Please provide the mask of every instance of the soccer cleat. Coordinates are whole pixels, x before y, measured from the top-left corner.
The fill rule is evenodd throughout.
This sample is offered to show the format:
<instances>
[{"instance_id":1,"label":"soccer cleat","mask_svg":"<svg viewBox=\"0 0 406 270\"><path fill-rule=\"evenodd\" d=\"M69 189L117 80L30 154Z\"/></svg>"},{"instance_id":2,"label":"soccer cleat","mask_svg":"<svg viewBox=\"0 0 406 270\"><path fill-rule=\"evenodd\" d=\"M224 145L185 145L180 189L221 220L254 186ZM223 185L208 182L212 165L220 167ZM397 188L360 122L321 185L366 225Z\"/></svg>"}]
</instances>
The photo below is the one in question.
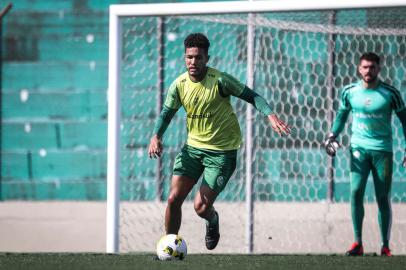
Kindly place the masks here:
<instances>
[{"instance_id":1,"label":"soccer cleat","mask_svg":"<svg viewBox=\"0 0 406 270\"><path fill-rule=\"evenodd\" d=\"M391 251L388 247L384 246L381 248L381 256L385 256L389 257L393 256L391 253Z\"/></svg>"},{"instance_id":2,"label":"soccer cleat","mask_svg":"<svg viewBox=\"0 0 406 270\"><path fill-rule=\"evenodd\" d=\"M215 213L217 217L217 221L215 225L211 226L208 224L206 224L206 234L205 239L206 247L208 250L212 250L216 247L218 243L220 238L219 227L219 216L217 212L215 212Z\"/></svg>"},{"instance_id":3,"label":"soccer cleat","mask_svg":"<svg viewBox=\"0 0 406 270\"><path fill-rule=\"evenodd\" d=\"M363 245L356 242L354 242L351 247L345 254L345 255L350 256L362 256L364 254Z\"/></svg>"}]
</instances>

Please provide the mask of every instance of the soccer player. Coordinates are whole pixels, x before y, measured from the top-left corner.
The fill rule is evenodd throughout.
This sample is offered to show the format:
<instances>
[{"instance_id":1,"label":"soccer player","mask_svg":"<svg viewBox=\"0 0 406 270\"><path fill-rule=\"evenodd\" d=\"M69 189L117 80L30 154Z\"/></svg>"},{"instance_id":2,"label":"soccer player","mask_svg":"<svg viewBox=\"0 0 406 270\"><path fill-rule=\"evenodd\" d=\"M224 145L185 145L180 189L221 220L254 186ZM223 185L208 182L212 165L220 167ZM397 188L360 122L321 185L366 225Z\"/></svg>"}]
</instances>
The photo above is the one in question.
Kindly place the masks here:
<instances>
[{"instance_id":1,"label":"soccer player","mask_svg":"<svg viewBox=\"0 0 406 270\"><path fill-rule=\"evenodd\" d=\"M178 234L181 223L181 207L185 199L202 174L203 176L202 183L194 199L194 211L202 218L206 220L206 232L205 241L207 249L212 250L217 246L220 237L219 228L219 216L213 205L218 195L224 188L235 170L237 151L241 143L241 136L240 127L235 113L230 103L230 97L234 96L249 102L269 119L272 129L282 136L290 133L290 127L278 118L266 101L262 97L230 75L207 66L209 59L208 51L210 44L206 36L200 33L194 33L187 36L184 41L185 50L184 55L187 72L183 73L171 84L162 110L153 132L148 151L150 158L156 158L161 156L163 150L162 137L172 118L181 106L185 109L187 117L187 142L175 159L171 184L165 215L165 228L167 234Z\"/></svg>"},{"instance_id":2,"label":"soccer player","mask_svg":"<svg viewBox=\"0 0 406 270\"><path fill-rule=\"evenodd\" d=\"M343 129L350 112L353 118L350 154L351 154L350 162L351 206L351 212L355 241L345 255L354 256L363 255L362 232L362 225L364 214L363 199L368 176L371 170L375 189L376 199L379 211L378 218L382 242L381 255L386 256L391 256L389 245L390 231L392 216L390 201L390 195L392 179L393 162L391 121L392 111L396 113L403 127L403 132L406 138L406 108L399 91L394 87L379 80L378 75L380 71L380 57L374 53L369 52L361 55L358 70L361 77L360 81L348 85L343 88L341 95L341 103L330 133L324 144L327 152L331 156L335 156L338 146L337 137ZM402 166L406 168L406 151Z\"/></svg>"}]
</instances>

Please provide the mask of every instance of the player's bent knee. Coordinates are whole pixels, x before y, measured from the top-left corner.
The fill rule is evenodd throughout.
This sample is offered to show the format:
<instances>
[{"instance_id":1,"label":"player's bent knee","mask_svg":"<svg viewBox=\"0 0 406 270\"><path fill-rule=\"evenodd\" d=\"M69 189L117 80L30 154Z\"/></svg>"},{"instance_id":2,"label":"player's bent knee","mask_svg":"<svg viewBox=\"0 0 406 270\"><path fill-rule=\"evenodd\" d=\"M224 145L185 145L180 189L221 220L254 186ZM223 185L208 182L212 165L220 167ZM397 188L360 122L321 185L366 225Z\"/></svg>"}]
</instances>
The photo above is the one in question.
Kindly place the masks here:
<instances>
[{"instance_id":1,"label":"player's bent knee","mask_svg":"<svg viewBox=\"0 0 406 270\"><path fill-rule=\"evenodd\" d=\"M180 207L182 205L183 199L184 198L182 198L176 194L175 193L171 193L168 197L168 198L167 202L170 207Z\"/></svg>"},{"instance_id":2,"label":"player's bent knee","mask_svg":"<svg viewBox=\"0 0 406 270\"><path fill-rule=\"evenodd\" d=\"M194 204L194 209L197 215L201 216L205 216L205 214L208 208L208 205L205 204L201 202L199 202Z\"/></svg>"}]
</instances>

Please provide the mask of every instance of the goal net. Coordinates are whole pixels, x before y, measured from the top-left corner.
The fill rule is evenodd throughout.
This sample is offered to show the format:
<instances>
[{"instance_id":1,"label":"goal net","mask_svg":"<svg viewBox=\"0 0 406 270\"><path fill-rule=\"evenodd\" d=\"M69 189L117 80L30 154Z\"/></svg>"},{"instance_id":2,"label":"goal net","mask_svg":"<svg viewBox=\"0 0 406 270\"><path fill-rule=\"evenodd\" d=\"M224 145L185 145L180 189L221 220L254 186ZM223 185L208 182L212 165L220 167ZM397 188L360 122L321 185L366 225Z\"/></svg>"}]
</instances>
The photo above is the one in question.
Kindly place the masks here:
<instances>
[{"instance_id":1,"label":"goal net","mask_svg":"<svg viewBox=\"0 0 406 270\"><path fill-rule=\"evenodd\" d=\"M180 108L163 137L164 153L160 160L150 160L146 149L168 88L172 81L185 70L183 40L190 32L201 32L208 36L211 43L209 66L222 70L248 84L268 101L279 116L293 127L293 133L287 137L278 137L261 114L238 98L231 98L243 132L243 143L238 153L238 168L214 204L220 215L221 240L215 252L228 253L337 253L342 253L353 240L349 201L349 124L339 138L343 145L334 161L326 155L322 143L331 127L338 104L340 89L345 85L358 80L357 65L361 54L371 50L381 56L381 79L401 90L402 96L406 100L406 38L406 1L396 1L386 7L374 8L369 7L334 9L323 7L300 11L288 11L288 5L281 11L242 12L226 11L241 3L224 3L209 14L203 10L199 15L200 3L113 6L124 15L110 15L110 20L117 19L117 40L110 39L109 147L108 234L108 252L153 252L157 241L164 232L164 216L174 158L186 141L185 112ZM394 167L392 193L393 222L391 247L397 254L406 253L406 183L405 170L401 167L404 145L400 121L393 117ZM193 199L200 181L183 205L182 225L179 233L185 238L191 253L206 252L204 244L205 224L193 211ZM381 246L373 184L369 178L365 198L364 238L366 249L377 252ZM138 15L141 7L152 7L164 14L160 16L155 13ZM175 15L165 14L165 8L179 10ZM118 60L112 62L112 50L116 51ZM360 1L373 4L379 1ZM111 148L115 142L119 147Z\"/></svg>"}]
</instances>

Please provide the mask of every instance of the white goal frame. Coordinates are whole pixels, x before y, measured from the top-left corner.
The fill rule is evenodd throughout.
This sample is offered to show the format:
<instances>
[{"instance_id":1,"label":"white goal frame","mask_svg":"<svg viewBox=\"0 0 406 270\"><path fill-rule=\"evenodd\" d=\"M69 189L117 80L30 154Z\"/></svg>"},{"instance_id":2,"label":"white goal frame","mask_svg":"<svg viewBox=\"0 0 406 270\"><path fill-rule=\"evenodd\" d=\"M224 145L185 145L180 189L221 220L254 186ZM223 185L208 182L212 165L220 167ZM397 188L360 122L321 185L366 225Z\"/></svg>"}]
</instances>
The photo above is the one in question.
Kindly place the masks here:
<instances>
[{"instance_id":1,"label":"white goal frame","mask_svg":"<svg viewBox=\"0 0 406 270\"><path fill-rule=\"evenodd\" d=\"M310 0L306 1L294 0L273 0L269 1L256 1L202 2L153 4L122 4L110 5L109 12L109 52L108 97L108 115L107 180L107 205L106 228L106 253L119 253L119 214L120 192L120 88L121 42L121 29L120 18L132 16L161 16L210 14L255 13L278 11L336 10L367 8L394 7L406 6L406 0L342 0L338 1L326 0ZM253 207L251 196L247 196L247 227L248 253L252 252L252 229ZM247 194L251 194L250 174L247 170ZM252 65L252 46L248 45L248 55L250 55ZM248 78L252 76L252 69L248 67ZM247 117L248 122L253 117ZM250 85L250 78L246 84ZM247 137L247 145L249 142Z\"/></svg>"}]
</instances>

